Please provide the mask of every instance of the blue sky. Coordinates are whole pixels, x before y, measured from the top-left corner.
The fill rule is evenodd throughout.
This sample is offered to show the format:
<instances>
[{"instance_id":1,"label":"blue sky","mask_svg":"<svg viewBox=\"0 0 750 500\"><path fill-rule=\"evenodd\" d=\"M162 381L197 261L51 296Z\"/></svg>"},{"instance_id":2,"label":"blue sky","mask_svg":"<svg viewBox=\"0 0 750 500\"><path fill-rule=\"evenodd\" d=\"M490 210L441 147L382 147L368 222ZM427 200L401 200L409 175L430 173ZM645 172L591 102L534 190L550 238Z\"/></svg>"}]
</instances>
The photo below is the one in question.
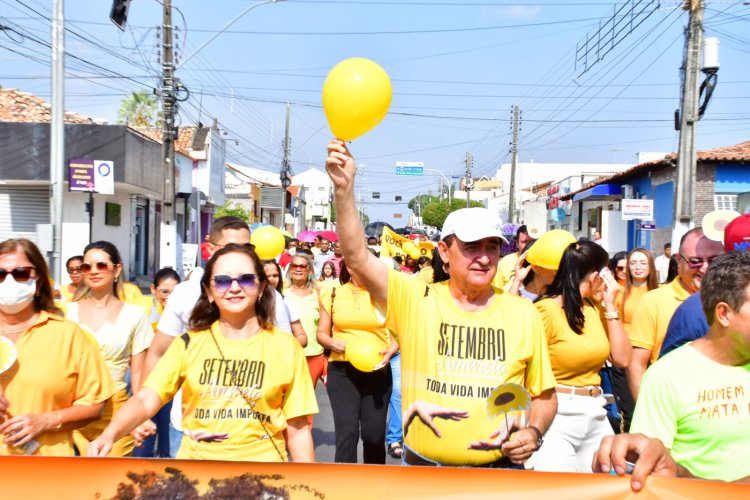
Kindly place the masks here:
<instances>
[{"instance_id":1,"label":"blue sky","mask_svg":"<svg viewBox=\"0 0 750 500\"><path fill-rule=\"evenodd\" d=\"M406 202L414 195L438 189L438 176L408 177L395 176L395 161L418 161L449 176L463 174L465 153L473 153L475 175L493 175L500 164L509 161L510 107L518 103L522 112L519 160L542 162L635 162L635 152L676 150L678 134L673 129L673 112L679 105L680 66L687 13L681 10L679 0L633 3L651 14L586 73L574 66L576 46L595 34L623 3L596 1L387 0L383 1L289 0L252 9L176 72L192 95L180 108L180 124L211 123L214 117L228 131L230 160L257 168L280 168L286 101L291 102L292 168L298 173L312 166L322 168L329 131L321 104L321 90L326 74L336 63L350 57L367 57L382 65L392 80L394 95L390 113L375 130L355 140L350 148L365 168L359 186L370 218L402 225L392 214L409 215L409 209L393 200L399 194ZM67 0L66 109L115 122L120 100L131 91L158 86L157 25L161 24L161 5L155 0L133 0L124 34L108 21L110 1ZM698 132L698 148L720 147L750 139L750 88L747 70L750 57L750 8L738 1L707 1L706 35L721 38L719 84ZM49 20L51 2L38 0L0 0L0 24L14 29L0 32L0 83L49 98ZM179 55L184 59L238 14L257 2L242 0L199 1L174 0ZM380 200L371 201L372 191L381 192Z\"/></svg>"}]
</instances>

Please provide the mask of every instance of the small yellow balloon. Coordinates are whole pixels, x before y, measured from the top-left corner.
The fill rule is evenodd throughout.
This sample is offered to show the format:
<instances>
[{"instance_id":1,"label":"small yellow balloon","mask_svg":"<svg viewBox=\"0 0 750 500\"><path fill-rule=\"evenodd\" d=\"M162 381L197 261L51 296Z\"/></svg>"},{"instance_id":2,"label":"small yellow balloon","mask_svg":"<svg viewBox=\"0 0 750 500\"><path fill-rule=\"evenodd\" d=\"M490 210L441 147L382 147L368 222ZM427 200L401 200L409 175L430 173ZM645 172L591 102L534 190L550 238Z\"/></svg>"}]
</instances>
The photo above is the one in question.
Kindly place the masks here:
<instances>
[{"instance_id":1,"label":"small yellow balloon","mask_svg":"<svg viewBox=\"0 0 750 500\"><path fill-rule=\"evenodd\" d=\"M255 247L255 252L261 260L272 260L282 253L285 247L285 240L283 234L280 229L272 226L263 226L254 230L251 235L250 241Z\"/></svg>"},{"instance_id":2,"label":"small yellow balloon","mask_svg":"<svg viewBox=\"0 0 750 500\"><path fill-rule=\"evenodd\" d=\"M384 69L373 61L363 58L350 58L339 63L329 72L323 87L323 106L331 129L335 137L341 140L350 141L368 132L378 125L387 114L392 98L392 88L390 80Z\"/></svg>"},{"instance_id":3,"label":"small yellow balloon","mask_svg":"<svg viewBox=\"0 0 750 500\"><path fill-rule=\"evenodd\" d=\"M359 339L347 342L345 350L346 359L356 368L360 371L365 372L373 372L375 366L382 361L383 357L380 352L385 350L385 345L376 338L370 339Z\"/></svg>"},{"instance_id":4,"label":"small yellow balloon","mask_svg":"<svg viewBox=\"0 0 750 500\"><path fill-rule=\"evenodd\" d=\"M410 255L418 250L416 246L413 242L409 241L407 241L402 244L402 250L406 255Z\"/></svg>"},{"instance_id":5,"label":"small yellow balloon","mask_svg":"<svg viewBox=\"0 0 750 500\"><path fill-rule=\"evenodd\" d=\"M409 255L412 259L417 260L422 256L422 255L419 249L415 248L415 250L409 253Z\"/></svg>"}]
</instances>

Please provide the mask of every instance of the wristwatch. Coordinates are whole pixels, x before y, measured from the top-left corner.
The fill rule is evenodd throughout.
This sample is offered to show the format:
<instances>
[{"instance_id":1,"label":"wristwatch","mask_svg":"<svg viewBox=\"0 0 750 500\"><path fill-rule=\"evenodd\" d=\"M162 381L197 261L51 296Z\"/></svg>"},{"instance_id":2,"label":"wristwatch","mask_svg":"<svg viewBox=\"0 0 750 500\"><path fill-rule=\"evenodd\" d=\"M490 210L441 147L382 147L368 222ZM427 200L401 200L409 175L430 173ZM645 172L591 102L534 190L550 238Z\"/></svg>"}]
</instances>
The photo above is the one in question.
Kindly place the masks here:
<instances>
[{"instance_id":1,"label":"wristwatch","mask_svg":"<svg viewBox=\"0 0 750 500\"><path fill-rule=\"evenodd\" d=\"M537 427L530 425L526 427L531 430L536 434L537 438L536 445L536 449L535 451L540 449L543 443L543 434Z\"/></svg>"},{"instance_id":2,"label":"wristwatch","mask_svg":"<svg viewBox=\"0 0 750 500\"><path fill-rule=\"evenodd\" d=\"M605 311L604 314L605 319L610 320L615 320L619 319L619 312L617 311Z\"/></svg>"}]
</instances>

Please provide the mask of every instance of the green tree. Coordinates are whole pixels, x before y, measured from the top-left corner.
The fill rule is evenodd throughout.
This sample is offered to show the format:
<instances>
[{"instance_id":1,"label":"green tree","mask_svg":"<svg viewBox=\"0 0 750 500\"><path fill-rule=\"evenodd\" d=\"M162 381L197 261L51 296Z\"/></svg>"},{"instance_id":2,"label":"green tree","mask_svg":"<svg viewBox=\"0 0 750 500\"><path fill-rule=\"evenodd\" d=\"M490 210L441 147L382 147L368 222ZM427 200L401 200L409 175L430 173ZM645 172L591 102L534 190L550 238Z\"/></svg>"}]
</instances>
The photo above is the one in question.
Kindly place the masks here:
<instances>
[{"instance_id":1,"label":"green tree","mask_svg":"<svg viewBox=\"0 0 750 500\"><path fill-rule=\"evenodd\" d=\"M155 96L146 90L132 92L132 93L121 101L118 113L118 123L123 124L127 124L136 127L150 127L157 126L161 123L157 111L157 102Z\"/></svg>"},{"instance_id":2,"label":"green tree","mask_svg":"<svg viewBox=\"0 0 750 500\"><path fill-rule=\"evenodd\" d=\"M429 204L440 200L440 197L434 195L428 194L420 194L411 199L408 203L408 207L412 212L417 213L417 207L419 203L422 208Z\"/></svg>"},{"instance_id":3,"label":"green tree","mask_svg":"<svg viewBox=\"0 0 750 500\"><path fill-rule=\"evenodd\" d=\"M252 210L243 208L239 203L234 203L228 199L225 199L224 205L216 209L214 216L216 218L227 216L234 216L242 219L249 223L252 223Z\"/></svg>"},{"instance_id":4,"label":"green tree","mask_svg":"<svg viewBox=\"0 0 750 500\"><path fill-rule=\"evenodd\" d=\"M452 199L449 206L447 199L435 201L423 207L422 214L422 219L424 224L436 227L441 230L446 219L449 213L466 207L466 199ZM483 203L476 201L470 201L470 207L483 207Z\"/></svg>"}]
</instances>

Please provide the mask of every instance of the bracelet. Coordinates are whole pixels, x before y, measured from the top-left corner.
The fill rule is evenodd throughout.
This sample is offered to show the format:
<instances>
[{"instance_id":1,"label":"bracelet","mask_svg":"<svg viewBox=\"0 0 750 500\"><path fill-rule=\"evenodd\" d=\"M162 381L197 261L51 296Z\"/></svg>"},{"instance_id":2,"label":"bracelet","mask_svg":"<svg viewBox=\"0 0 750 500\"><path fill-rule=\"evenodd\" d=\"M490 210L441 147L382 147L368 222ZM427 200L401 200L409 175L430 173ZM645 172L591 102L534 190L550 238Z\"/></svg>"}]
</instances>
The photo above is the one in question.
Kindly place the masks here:
<instances>
[{"instance_id":1,"label":"bracelet","mask_svg":"<svg viewBox=\"0 0 750 500\"><path fill-rule=\"evenodd\" d=\"M619 319L619 312L617 311L605 311L604 314L605 319L610 320L615 320Z\"/></svg>"},{"instance_id":2,"label":"bracelet","mask_svg":"<svg viewBox=\"0 0 750 500\"><path fill-rule=\"evenodd\" d=\"M54 431L60 431L63 425L62 416L59 412L54 412L58 419L58 423L56 427L55 426Z\"/></svg>"}]
</instances>

